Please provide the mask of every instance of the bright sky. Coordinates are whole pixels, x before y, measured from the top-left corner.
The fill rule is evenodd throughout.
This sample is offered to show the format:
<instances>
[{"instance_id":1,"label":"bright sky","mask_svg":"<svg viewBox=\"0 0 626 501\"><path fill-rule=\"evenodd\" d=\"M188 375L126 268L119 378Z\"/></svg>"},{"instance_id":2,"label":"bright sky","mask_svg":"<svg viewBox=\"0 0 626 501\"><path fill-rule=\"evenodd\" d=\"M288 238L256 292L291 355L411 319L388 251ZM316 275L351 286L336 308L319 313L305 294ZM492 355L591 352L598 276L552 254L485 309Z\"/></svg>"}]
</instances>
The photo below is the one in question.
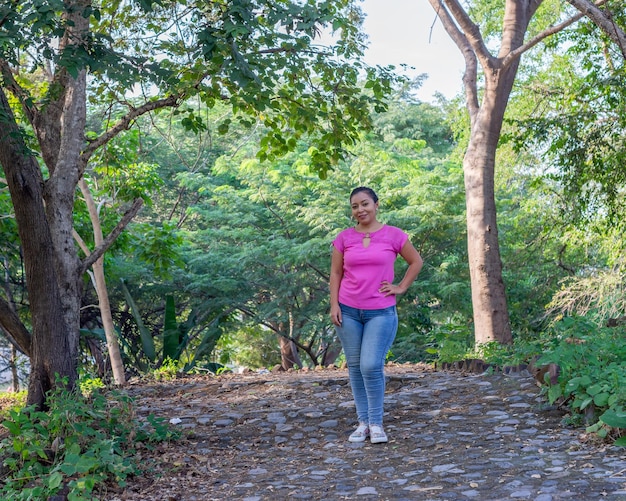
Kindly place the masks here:
<instances>
[{"instance_id":1,"label":"bright sky","mask_svg":"<svg viewBox=\"0 0 626 501\"><path fill-rule=\"evenodd\" d=\"M408 76L415 76L424 73L429 75L416 96L423 101L431 102L436 91L451 99L462 90L462 77L464 66L462 55L443 28L428 0L363 0L361 7L367 16L364 23L364 29L369 37L369 47L365 54L367 63L371 65L395 65L400 71L400 64L405 64L413 68L404 73Z\"/></svg>"}]
</instances>

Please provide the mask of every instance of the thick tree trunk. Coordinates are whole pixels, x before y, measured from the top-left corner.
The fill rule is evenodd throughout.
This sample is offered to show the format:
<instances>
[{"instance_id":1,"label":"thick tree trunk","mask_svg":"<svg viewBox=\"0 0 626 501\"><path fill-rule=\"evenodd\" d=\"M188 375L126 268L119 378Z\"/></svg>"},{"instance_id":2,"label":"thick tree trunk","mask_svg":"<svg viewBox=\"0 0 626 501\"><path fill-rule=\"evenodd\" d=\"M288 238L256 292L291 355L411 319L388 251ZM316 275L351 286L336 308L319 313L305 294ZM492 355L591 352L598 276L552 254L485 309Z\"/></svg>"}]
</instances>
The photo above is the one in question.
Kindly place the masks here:
<instances>
[{"instance_id":1,"label":"thick tree trunk","mask_svg":"<svg viewBox=\"0 0 626 501\"><path fill-rule=\"evenodd\" d=\"M64 376L68 385L73 386L77 378L76 347L71 344L78 336L71 335L62 306L54 245L43 202L43 181L39 165L34 157L25 155L28 149L24 143L4 91L0 88L0 111L5 118L0 134L0 159L10 191L24 256L26 280L31 310L32 338L30 354L31 374L29 384L28 403L43 408L46 393L54 387L56 374Z\"/></svg>"},{"instance_id":2,"label":"thick tree trunk","mask_svg":"<svg viewBox=\"0 0 626 501\"><path fill-rule=\"evenodd\" d=\"M470 141L463 161L466 193L468 252L471 284L475 338L476 345L495 341L504 344L512 344L512 336L507 305L505 285L502 276L502 264L499 246L496 211L495 192L495 175L496 153L506 108L519 63L519 58L506 67L493 72L486 78L483 100L480 107L472 117Z\"/></svg>"},{"instance_id":3,"label":"thick tree trunk","mask_svg":"<svg viewBox=\"0 0 626 501\"><path fill-rule=\"evenodd\" d=\"M73 236L73 213L76 187L82 174L79 168L81 151L85 144L84 135L86 120L86 71L79 71L77 79L67 78L65 98L62 102L63 110L61 125L61 139L58 145L57 164L48 166L51 175L46 181L43 195L45 202L46 218L49 225L54 255L54 261L64 321L67 327L69 359L77 360L79 347L80 311L82 295L81 266Z\"/></svg>"},{"instance_id":4,"label":"thick tree trunk","mask_svg":"<svg viewBox=\"0 0 626 501\"><path fill-rule=\"evenodd\" d=\"M497 125L493 118L494 109L499 96L493 91L491 98L486 98L474 123L471 139L463 161L466 193L468 255L471 285L475 339L476 344L483 344L493 341L508 344L512 341L504 283L502 277L502 265L499 248L494 185L495 156L499 133L495 129Z\"/></svg>"},{"instance_id":5,"label":"thick tree trunk","mask_svg":"<svg viewBox=\"0 0 626 501\"><path fill-rule=\"evenodd\" d=\"M3 119L0 142L0 159L6 175L23 251L32 326L30 357L31 370L27 403L44 409L47 392L55 387L57 377L63 378L62 385L74 388L77 378L82 269L73 240L73 209L76 186L82 174L80 154L85 144L84 132L86 121L86 71L81 69L73 79L65 69L59 68L54 77L59 92L54 94L57 100L38 110L30 103L22 103L36 134L50 177L44 181L39 164L29 152L3 90L0 90L0 109ZM68 30L59 42L59 49L85 42L90 20L84 14L90 0L77 0L76 9L68 8L67 18ZM15 92L16 85L5 65L3 78Z\"/></svg>"},{"instance_id":6,"label":"thick tree trunk","mask_svg":"<svg viewBox=\"0 0 626 501\"><path fill-rule=\"evenodd\" d=\"M471 283L475 341L477 345L493 341L508 344L512 342L512 338L503 279L497 229L494 178L496 152L504 116L522 53L540 41L542 36L548 36L549 31L524 46L524 39L530 20L543 0L506 0L500 49L497 57L493 56L482 38L479 28L457 0L429 0L447 32L462 52L466 63L466 69L463 81L471 126L470 139L463 163L465 180L468 236L468 252ZM479 104L478 79L478 62L482 67L485 82L481 104Z\"/></svg>"}]
</instances>

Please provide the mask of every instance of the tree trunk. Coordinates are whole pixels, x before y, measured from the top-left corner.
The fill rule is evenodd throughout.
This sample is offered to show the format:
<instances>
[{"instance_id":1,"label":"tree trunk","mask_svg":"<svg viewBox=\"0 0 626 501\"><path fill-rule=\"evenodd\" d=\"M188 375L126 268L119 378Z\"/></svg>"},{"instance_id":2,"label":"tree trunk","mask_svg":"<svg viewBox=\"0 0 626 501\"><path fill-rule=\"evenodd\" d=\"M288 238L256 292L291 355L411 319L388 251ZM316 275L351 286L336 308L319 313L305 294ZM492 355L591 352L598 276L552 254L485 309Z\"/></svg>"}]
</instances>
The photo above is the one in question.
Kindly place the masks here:
<instances>
[{"instance_id":1,"label":"tree trunk","mask_svg":"<svg viewBox=\"0 0 626 501\"><path fill-rule=\"evenodd\" d=\"M100 312L107 343L107 348L111 364L111 367L115 384L122 387L126 382L123 364L118 341L114 326L104 272L104 257L102 256L92 265L94 286L95 286L98 298ZM96 247L101 246L104 240L97 208L90 191L84 178L80 178L79 185L87 206L94 233L94 243ZM89 250L84 246L83 251L89 256Z\"/></svg>"},{"instance_id":2,"label":"tree trunk","mask_svg":"<svg viewBox=\"0 0 626 501\"><path fill-rule=\"evenodd\" d=\"M66 284L75 290L75 285L59 279L52 235L44 207L42 188L44 184L39 166L35 158L24 153L28 151L17 125L4 91L0 88L0 111L5 118L0 135L0 159L10 191L24 257L26 282L31 310L32 334L30 356L31 374L29 382L28 403L43 408L47 392L54 387L56 374L66 377L64 384L73 386L77 378L77 348L71 344L77 339L77 332L73 334L67 323L58 283Z\"/></svg>"},{"instance_id":3,"label":"tree trunk","mask_svg":"<svg viewBox=\"0 0 626 501\"><path fill-rule=\"evenodd\" d=\"M76 186L82 174L80 155L85 144L86 106L86 70L79 70L74 78L63 68L58 68L50 85L58 90L44 108L36 109L30 101L22 104L36 134L49 175L45 182L39 164L26 145L3 89L0 89L0 111L3 118L3 127L0 133L0 161L6 175L23 251L32 327L30 358L31 369L27 402L41 409L45 408L46 393L55 387L59 376L63 386L74 388L77 378L82 268L73 240L73 209ZM68 28L59 41L59 50L86 42L90 20L84 14L90 0L78 0L74 9L69 8L65 16ZM7 67L3 66L5 80L14 90L16 86Z\"/></svg>"},{"instance_id":4,"label":"tree trunk","mask_svg":"<svg viewBox=\"0 0 626 501\"><path fill-rule=\"evenodd\" d=\"M302 367L302 363L300 358L298 352L296 345L293 341L279 334L279 338L281 357L281 364L283 369L287 370L295 366Z\"/></svg>"},{"instance_id":5,"label":"tree trunk","mask_svg":"<svg viewBox=\"0 0 626 501\"><path fill-rule=\"evenodd\" d=\"M468 252L472 298L475 339L477 345L495 341L505 344L512 343L512 337L507 306L505 286L502 277L502 265L499 247L494 186L495 158L504 112L514 77L514 71L508 71L503 74L498 72L487 84L482 104L472 123L470 141L463 161L466 196Z\"/></svg>"},{"instance_id":6,"label":"tree trunk","mask_svg":"<svg viewBox=\"0 0 626 501\"><path fill-rule=\"evenodd\" d=\"M277 332L279 333L279 338L281 357L281 364L283 369L287 370L295 366L302 367L302 362L298 352L297 344L293 341L294 327L293 315L289 311L289 329L288 336L284 336L280 334L285 327L284 323L279 323Z\"/></svg>"},{"instance_id":7,"label":"tree trunk","mask_svg":"<svg viewBox=\"0 0 626 501\"><path fill-rule=\"evenodd\" d=\"M466 65L463 80L471 127L469 144L463 161L466 195L469 267L470 271L475 341L477 345L493 341L510 345L512 337L503 279L497 229L494 178L496 153L506 108L519 65L521 54L540 41L539 37L524 47L524 39L530 20L543 0L506 0L505 5L500 49L497 58L491 54L482 37L478 24L474 23L457 0L429 0L446 31L462 52ZM482 103L479 103L478 80L478 62L482 67L485 84L483 91ZM547 32L539 36L549 36Z\"/></svg>"},{"instance_id":8,"label":"tree trunk","mask_svg":"<svg viewBox=\"0 0 626 501\"><path fill-rule=\"evenodd\" d=\"M111 365L115 385L122 386L126 384L125 374L117 336L114 325L104 273L104 258L100 257L92 267L97 294L99 301L99 305L103 327L105 332L107 348Z\"/></svg>"}]
</instances>

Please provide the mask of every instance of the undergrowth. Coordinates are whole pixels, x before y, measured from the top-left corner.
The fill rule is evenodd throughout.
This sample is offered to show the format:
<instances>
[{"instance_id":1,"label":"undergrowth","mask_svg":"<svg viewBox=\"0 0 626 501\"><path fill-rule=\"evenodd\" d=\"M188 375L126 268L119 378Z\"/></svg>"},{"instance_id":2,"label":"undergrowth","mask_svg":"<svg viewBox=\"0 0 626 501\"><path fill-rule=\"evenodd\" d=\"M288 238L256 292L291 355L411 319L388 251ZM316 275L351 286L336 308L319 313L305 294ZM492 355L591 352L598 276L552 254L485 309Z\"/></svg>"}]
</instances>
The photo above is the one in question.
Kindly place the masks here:
<instances>
[{"instance_id":1,"label":"undergrowth","mask_svg":"<svg viewBox=\"0 0 626 501\"><path fill-rule=\"evenodd\" d=\"M176 434L163 419L151 415L145 420L138 419L135 415L131 398L119 391L108 392L94 387L90 393L84 394L80 391L66 391L60 383L57 389L50 392L46 400L51 408L46 412L36 411L33 406L9 409L2 424L10 434L0 442L0 455L2 462L0 498L15 500L45 499L58 494L67 496L68 501L97 500L100 492L109 481L124 487L127 477L143 472L137 448L140 444L149 447L157 443L177 438Z\"/></svg>"}]
</instances>

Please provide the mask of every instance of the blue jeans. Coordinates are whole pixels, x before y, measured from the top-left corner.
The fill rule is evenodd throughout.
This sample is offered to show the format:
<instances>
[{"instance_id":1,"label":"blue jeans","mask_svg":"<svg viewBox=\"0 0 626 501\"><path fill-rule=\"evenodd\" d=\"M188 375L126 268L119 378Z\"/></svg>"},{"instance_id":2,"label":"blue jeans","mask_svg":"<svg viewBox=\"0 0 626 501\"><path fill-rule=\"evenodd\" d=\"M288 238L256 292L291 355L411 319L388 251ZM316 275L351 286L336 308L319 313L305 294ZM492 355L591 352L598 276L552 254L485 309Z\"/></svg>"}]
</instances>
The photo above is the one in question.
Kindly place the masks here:
<instances>
[{"instance_id":1,"label":"blue jeans","mask_svg":"<svg viewBox=\"0 0 626 501\"><path fill-rule=\"evenodd\" d=\"M386 356L395 338L398 326L396 306L374 310L363 310L350 307L340 304L342 316L342 325L335 328L341 341L348 367L349 377L359 422L382 425L385 384L384 367Z\"/></svg>"}]
</instances>

